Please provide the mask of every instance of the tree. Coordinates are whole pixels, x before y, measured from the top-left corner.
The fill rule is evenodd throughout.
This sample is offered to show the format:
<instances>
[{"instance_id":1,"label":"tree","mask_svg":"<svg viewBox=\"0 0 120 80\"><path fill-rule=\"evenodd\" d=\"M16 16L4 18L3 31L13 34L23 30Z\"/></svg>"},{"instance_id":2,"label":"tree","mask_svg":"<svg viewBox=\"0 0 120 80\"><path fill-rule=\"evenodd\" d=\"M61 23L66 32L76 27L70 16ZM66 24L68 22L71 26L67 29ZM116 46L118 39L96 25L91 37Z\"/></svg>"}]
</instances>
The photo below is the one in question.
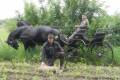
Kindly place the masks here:
<instances>
[{"instance_id":1,"label":"tree","mask_svg":"<svg viewBox=\"0 0 120 80\"><path fill-rule=\"evenodd\" d=\"M34 25L38 24L39 20L38 11L35 5L31 3L29 4L30 3L25 3L24 14L24 16L25 20L26 20L33 25Z\"/></svg>"},{"instance_id":2,"label":"tree","mask_svg":"<svg viewBox=\"0 0 120 80\"><path fill-rule=\"evenodd\" d=\"M64 20L65 24L64 26L66 29L70 29L67 34L71 32L72 32L73 29L71 28L73 28L75 24L79 24L81 19L81 17L83 14L87 15L90 22L91 23L93 17L95 17L95 15L99 15L97 16L104 15L102 14L106 12L102 9L101 8L102 4L100 4L96 1L98 0L64 0L65 4L63 11L64 18L65 22Z\"/></svg>"},{"instance_id":3,"label":"tree","mask_svg":"<svg viewBox=\"0 0 120 80\"><path fill-rule=\"evenodd\" d=\"M68 35L72 34L73 30L74 30L73 28L76 24L80 24L80 22L82 14L83 14L87 15L90 22L91 23L93 18L97 16L94 15L99 15L96 17L102 16L100 15L104 15L102 14L106 12L102 9L101 8L102 5L97 2L97 0L63 0L64 5L61 6L61 0L48 0L47 8L43 6L40 9L36 9L35 5L31 3L30 4L26 4L25 9L25 19L27 20L34 25L38 24L41 25L47 25L56 26L61 29L62 29L63 33L68 34Z\"/></svg>"}]
</instances>

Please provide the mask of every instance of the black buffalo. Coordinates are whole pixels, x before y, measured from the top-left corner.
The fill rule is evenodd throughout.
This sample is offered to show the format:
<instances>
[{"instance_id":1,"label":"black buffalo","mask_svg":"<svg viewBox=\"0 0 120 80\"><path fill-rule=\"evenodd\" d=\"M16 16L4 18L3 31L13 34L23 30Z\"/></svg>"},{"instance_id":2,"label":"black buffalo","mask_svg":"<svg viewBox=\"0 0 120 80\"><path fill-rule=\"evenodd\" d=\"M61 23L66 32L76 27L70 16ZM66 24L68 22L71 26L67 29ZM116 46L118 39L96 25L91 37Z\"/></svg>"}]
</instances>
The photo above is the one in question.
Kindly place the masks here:
<instances>
[{"instance_id":1,"label":"black buffalo","mask_svg":"<svg viewBox=\"0 0 120 80\"><path fill-rule=\"evenodd\" d=\"M30 26L31 24L24 20L17 20L16 26L19 27L21 27Z\"/></svg>"},{"instance_id":2,"label":"black buffalo","mask_svg":"<svg viewBox=\"0 0 120 80\"><path fill-rule=\"evenodd\" d=\"M52 33L56 36L56 40L59 41L62 46L65 45L62 43L65 43L61 40L60 39L60 31L56 29L46 26L43 26L39 27L34 27L36 28L30 27L20 27L15 30L9 34L7 41L7 44L16 49L18 49L19 45L18 46L18 41L21 41L23 44L26 51L28 48L33 48L37 45L36 44L42 45L47 39L47 35L50 33Z\"/></svg>"}]
</instances>

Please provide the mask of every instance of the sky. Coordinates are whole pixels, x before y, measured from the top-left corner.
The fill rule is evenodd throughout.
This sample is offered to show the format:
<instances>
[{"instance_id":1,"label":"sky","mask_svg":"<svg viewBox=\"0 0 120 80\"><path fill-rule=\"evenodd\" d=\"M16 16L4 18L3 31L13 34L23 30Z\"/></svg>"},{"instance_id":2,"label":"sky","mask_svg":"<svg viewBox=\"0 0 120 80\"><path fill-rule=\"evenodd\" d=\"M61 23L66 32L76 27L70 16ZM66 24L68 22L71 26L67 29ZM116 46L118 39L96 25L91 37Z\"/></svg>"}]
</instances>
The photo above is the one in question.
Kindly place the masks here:
<instances>
[{"instance_id":1,"label":"sky","mask_svg":"<svg viewBox=\"0 0 120 80\"><path fill-rule=\"evenodd\" d=\"M105 7L104 8L110 16L111 15L112 15L116 13L120 13L120 0L100 0L98 1L104 2Z\"/></svg>"},{"instance_id":2,"label":"sky","mask_svg":"<svg viewBox=\"0 0 120 80\"><path fill-rule=\"evenodd\" d=\"M0 20L14 17L16 16L16 11L19 11L22 15L24 11L24 3L25 1L30 2L31 2L31 1L37 5L39 5L38 1L39 3L39 0L0 0ZM120 12L120 0L99 0L100 2L104 2L105 7L102 7L105 9L109 15L112 15L117 12Z\"/></svg>"}]
</instances>

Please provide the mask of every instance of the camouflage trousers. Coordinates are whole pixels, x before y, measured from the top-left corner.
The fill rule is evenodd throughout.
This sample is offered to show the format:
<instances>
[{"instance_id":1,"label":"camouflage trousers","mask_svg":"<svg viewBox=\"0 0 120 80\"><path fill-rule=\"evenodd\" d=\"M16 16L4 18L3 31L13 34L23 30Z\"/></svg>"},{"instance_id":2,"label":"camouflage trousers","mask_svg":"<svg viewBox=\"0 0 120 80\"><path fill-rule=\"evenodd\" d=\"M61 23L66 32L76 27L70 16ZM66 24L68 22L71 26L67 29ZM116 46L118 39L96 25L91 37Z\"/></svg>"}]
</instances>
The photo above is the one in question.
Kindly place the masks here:
<instances>
[{"instance_id":1,"label":"camouflage trousers","mask_svg":"<svg viewBox=\"0 0 120 80\"><path fill-rule=\"evenodd\" d=\"M64 57L64 52L56 52L53 56L52 58L46 58L45 63L49 66L53 66L56 59L60 59L60 68L62 68L64 64L64 59L65 55Z\"/></svg>"}]
</instances>

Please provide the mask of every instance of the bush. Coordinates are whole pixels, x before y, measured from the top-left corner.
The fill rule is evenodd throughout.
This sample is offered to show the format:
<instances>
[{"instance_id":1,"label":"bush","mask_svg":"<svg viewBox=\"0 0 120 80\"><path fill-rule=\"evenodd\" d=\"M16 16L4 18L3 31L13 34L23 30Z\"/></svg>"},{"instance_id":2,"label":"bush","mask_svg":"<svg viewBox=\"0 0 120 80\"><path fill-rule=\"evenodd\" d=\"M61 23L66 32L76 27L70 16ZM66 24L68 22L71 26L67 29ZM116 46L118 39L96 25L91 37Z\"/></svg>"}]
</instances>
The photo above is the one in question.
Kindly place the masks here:
<instances>
[{"instance_id":1,"label":"bush","mask_svg":"<svg viewBox=\"0 0 120 80\"><path fill-rule=\"evenodd\" d=\"M30 4L26 3L25 4L25 9L24 7L25 12L24 17L26 21L27 21L33 25L35 25L39 23L39 20L38 11L35 5L31 3Z\"/></svg>"}]
</instances>

